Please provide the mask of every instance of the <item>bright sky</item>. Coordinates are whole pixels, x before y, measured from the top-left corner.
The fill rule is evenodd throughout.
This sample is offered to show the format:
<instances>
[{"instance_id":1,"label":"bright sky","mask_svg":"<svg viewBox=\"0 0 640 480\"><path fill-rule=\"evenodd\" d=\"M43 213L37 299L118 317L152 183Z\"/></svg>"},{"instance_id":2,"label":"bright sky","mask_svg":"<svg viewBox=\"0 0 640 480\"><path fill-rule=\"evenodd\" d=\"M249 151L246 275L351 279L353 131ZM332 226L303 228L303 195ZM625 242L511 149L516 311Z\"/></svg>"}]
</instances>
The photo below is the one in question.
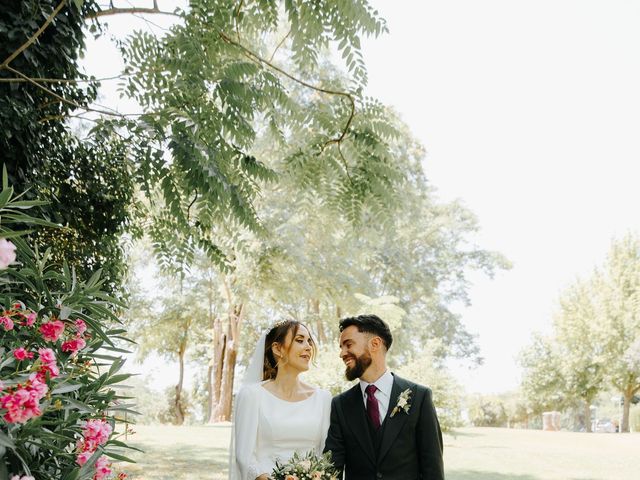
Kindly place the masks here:
<instances>
[{"instance_id":1,"label":"bright sky","mask_svg":"<svg viewBox=\"0 0 640 480\"><path fill-rule=\"evenodd\" d=\"M459 198L478 216L481 229L478 245L504 253L514 264L513 269L490 280L478 277L471 292L472 306L461 311L464 322L477 336L486 364L473 371L455 366L454 373L469 392L499 392L517 387L519 379L515 358L534 330L548 330L554 303L560 290L578 275L586 274L603 259L613 236L640 229L639 144L640 118L640 3L627 0L535 0L446 0L376 0L372 2L388 22L390 34L363 45L369 72L369 94L396 108L428 151L425 161L426 173L443 200ZM87 56L90 72L107 76L118 72L117 58L92 41ZM109 21L112 32L119 27L116 19Z\"/></svg>"},{"instance_id":2,"label":"bright sky","mask_svg":"<svg viewBox=\"0 0 640 480\"><path fill-rule=\"evenodd\" d=\"M477 240L481 246L503 252L515 266L492 281L478 278L471 293L472 306L462 311L464 323L477 335L486 363L477 370L456 369L456 375L469 391L488 393L514 388L520 383L514 357L529 340L532 331L548 329L557 293L578 275L584 275L603 260L612 237L639 228L640 123L640 3L621 0L600 1L590 0L449 0L377 1L372 2L386 20L391 34L365 44L365 60L368 66L370 94L395 107L427 149L425 171L443 199L460 198L478 217L482 231Z\"/></svg>"}]
</instances>

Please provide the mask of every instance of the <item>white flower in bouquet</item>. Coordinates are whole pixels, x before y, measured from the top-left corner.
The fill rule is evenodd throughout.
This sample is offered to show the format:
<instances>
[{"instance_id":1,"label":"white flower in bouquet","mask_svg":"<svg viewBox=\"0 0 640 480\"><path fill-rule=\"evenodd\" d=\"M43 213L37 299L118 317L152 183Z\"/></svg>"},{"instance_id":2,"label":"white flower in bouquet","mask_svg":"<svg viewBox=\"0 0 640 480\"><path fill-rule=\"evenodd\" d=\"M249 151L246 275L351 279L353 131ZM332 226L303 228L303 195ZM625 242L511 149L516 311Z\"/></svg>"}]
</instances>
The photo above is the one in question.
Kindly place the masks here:
<instances>
[{"instance_id":1,"label":"white flower in bouquet","mask_svg":"<svg viewBox=\"0 0 640 480\"><path fill-rule=\"evenodd\" d=\"M318 455L311 451L303 455L295 453L291 459L284 463L276 462L276 466L271 475L272 480L337 480L337 472L330 459L331 457L330 451L323 455Z\"/></svg>"}]
</instances>

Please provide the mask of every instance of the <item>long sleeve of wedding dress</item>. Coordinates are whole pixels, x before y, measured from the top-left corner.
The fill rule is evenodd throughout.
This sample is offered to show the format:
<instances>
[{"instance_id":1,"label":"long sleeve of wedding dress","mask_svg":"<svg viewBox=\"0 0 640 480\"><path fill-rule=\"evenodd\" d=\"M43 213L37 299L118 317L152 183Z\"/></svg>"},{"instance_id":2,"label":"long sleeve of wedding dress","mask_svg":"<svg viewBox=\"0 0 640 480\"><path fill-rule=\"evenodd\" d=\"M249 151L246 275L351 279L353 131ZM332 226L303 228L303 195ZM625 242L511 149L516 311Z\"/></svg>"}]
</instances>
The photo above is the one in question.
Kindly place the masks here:
<instances>
[{"instance_id":1,"label":"long sleeve of wedding dress","mask_svg":"<svg viewBox=\"0 0 640 480\"><path fill-rule=\"evenodd\" d=\"M262 473L269 473L267 472L259 472L259 467L255 452L257 440L258 428L260 393L256 388L262 388L258 385L253 385L243 388L238 394L236 400L235 436L234 440L235 448L235 470L235 478L232 480L253 480Z\"/></svg>"}]
</instances>

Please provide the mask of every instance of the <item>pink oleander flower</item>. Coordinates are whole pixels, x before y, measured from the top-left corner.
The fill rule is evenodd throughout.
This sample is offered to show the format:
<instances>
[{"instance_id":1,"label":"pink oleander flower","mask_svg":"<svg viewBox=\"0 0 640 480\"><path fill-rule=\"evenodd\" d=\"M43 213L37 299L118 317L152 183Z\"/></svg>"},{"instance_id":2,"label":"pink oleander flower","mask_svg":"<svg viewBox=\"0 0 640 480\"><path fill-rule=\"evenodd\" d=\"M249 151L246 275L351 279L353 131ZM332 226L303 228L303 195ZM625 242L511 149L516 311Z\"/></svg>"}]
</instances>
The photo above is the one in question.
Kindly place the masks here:
<instances>
[{"instance_id":1,"label":"pink oleander flower","mask_svg":"<svg viewBox=\"0 0 640 480\"><path fill-rule=\"evenodd\" d=\"M86 331L87 327L85 322L81 319L77 319L75 322L75 326L77 331L77 335L81 335Z\"/></svg>"},{"instance_id":2,"label":"pink oleander flower","mask_svg":"<svg viewBox=\"0 0 640 480\"><path fill-rule=\"evenodd\" d=\"M38 377L36 372L29 377L29 383L31 391L35 392L38 396L38 400L45 396L48 391L48 387L46 383L42 382Z\"/></svg>"},{"instance_id":3,"label":"pink oleander flower","mask_svg":"<svg viewBox=\"0 0 640 480\"><path fill-rule=\"evenodd\" d=\"M63 333L65 326L63 322L59 320L49 322L41 324L40 330L45 340L54 342L58 340L61 334Z\"/></svg>"},{"instance_id":4,"label":"pink oleander flower","mask_svg":"<svg viewBox=\"0 0 640 480\"><path fill-rule=\"evenodd\" d=\"M21 477L18 475L12 475L14 476L10 477L10 480L34 480L36 479L32 476L25 475Z\"/></svg>"},{"instance_id":5,"label":"pink oleander flower","mask_svg":"<svg viewBox=\"0 0 640 480\"><path fill-rule=\"evenodd\" d=\"M11 264L15 262L16 258L16 252L15 254L16 247L13 243L3 238L0 241L0 270L5 269Z\"/></svg>"},{"instance_id":6,"label":"pink oleander flower","mask_svg":"<svg viewBox=\"0 0 640 480\"><path fill-rule=\"evenodd\" d=\"M41 366L40 371L42 374L40 377L41 380L44 381L46 380L46 376L44 375L47 371L48 372L51 379L58 377L60 372L59 371L59 367L54 363L49 363L51 364L46 364Z\"/></svg>"},{"instance_id":7,"label":"pink oleander flower","mask_svg":"<svg viewBox=\"0 0 640 480\"><path fill-rule=\"evenodd\" d=\"M76 463L81 466L82 466L86 463L93 453L92 451L84 451L80 453L79 453L76 458Z\"/></svg>"},{"instance_id":8,"label":"pink oleander flower","mask_svg":"<svg viewBox=\"0 0 640 480\"><path fill-rule=\"evenodd\" d=\"M44 382L46 378L46 373L49 373L50 378L56 378L59 374L59 369L56 362L55 354L52 349L48 348L41 348L38 350L39 358L42 363L39 373L37 374L39 379Z\"/></svg>"},{"instance_id":9,"label":"pink oleander flower","mask_svg":"<svg viewBox=\"0 0 640 480\"><path fill-rule=\"evenodd\" d=\"M20 361L27 359L31 359L35 356L33 352L29 352L25 349L23 347L19 347L13 351L13 357Z\"/></svg>"},{"instance_id":10,"label":"pink oleander flower","mask_svg":"<svg viewBox=\"0 0 640 480\"><path fill-rule=\"evenodd\" d=\"M41 348L38 350L39 358L43 364L51 364L56 362L56 359L54 351L50 348Z\"/></svg>"},{"instance_id":11,"label":"pink oleander flower","mask_svg":"<svg viewBox=\"0 0 640 480\"><path fill-rule=\"evenodd\" d=\"M24 387L19 387L15 392L4 395L0 399L0 408L7 410L3 417L8 423L23 423L32 418L43 414L39 407L39 402L43 396L47 393L48 389L46 385L41 383L37 378L32 375L27 383Z\"/></svg>"},{"instance_id":12,"label":"pink oleander flower","mask_svg":"<svg viewBox=\"0 0 640 480\"><path fill-rule=\"evenodd\" d=\"M25 316L26 322L26 326L33 326L36 320L37 316L38 315L34 312L33 312Z\"/></svg>"},{"instance_id":13,"label":"pink oleander flower","mask_svg":"<svg viewBox=\"0 0 640 480\"><path fill-rule=\"evenodd\" d=\"M85 442L94 442L98 445L105 444L113 430L110 424L103 420L93 419L85 422L82 433L85 439Z\"/></svg>"},{"instance_id":14,"label":"pink oleander flower","mask_svg":"<svg viewBox=\"0 0 640 480\"><path fill-rule=\"evenodd\" d=\"M2 316L1 318L0 316L0 325L2 325L3 326L5 331L8 331L13 330L14 326L14 322L13 321L10 317L6 316Z\"/></svg>"},{"instance_id":15,"label":"pink oleander flower","mask_svg":"<svg viewBox=\"0 0 640 480\"><path fill-rule=\"evenodd\" d=\"M69 341L63 342L62 347L61 346L63 352L70 352L73 354L82 349L86 346L86 341L82 338L79 337Z\"/></svg>"},{"instance_id":16,"label":"pink oleander flower","mask_svg":"<svg viewBox=\"0 0 640 480\"><path fill-rule=\"evenodd\" d=\"M112 473L112 471L110 467L111 465L108 460L106 456L102 456L98 458L95 465L96 471L94 476L94 480L100 480L104 479Z\"/></svg>"}]
</instances>

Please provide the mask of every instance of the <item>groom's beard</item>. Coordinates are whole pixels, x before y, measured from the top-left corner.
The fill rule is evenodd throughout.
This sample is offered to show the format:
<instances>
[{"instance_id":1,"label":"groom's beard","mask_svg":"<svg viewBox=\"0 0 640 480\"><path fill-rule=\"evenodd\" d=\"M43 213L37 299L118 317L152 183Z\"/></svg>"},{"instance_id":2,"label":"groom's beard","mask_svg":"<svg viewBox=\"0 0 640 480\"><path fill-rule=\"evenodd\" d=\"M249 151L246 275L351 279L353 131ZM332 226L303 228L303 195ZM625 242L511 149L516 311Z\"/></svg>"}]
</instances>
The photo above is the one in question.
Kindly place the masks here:
<instances>
[{"instance_id":1,"label":"groom's beard","mask_svg":"<svg viewBox=\"0 0 640 480\"><path fill-rule=\"evenodd\" d=\"M370 366L372 362L372 358L369 352L365 351L361 356L357 357L352 357L354 361L354 364L352 368L347 367L345 371L345 375L347 380L351 381L362 376L366 369Z\"/></svg>"}]
</instances>

